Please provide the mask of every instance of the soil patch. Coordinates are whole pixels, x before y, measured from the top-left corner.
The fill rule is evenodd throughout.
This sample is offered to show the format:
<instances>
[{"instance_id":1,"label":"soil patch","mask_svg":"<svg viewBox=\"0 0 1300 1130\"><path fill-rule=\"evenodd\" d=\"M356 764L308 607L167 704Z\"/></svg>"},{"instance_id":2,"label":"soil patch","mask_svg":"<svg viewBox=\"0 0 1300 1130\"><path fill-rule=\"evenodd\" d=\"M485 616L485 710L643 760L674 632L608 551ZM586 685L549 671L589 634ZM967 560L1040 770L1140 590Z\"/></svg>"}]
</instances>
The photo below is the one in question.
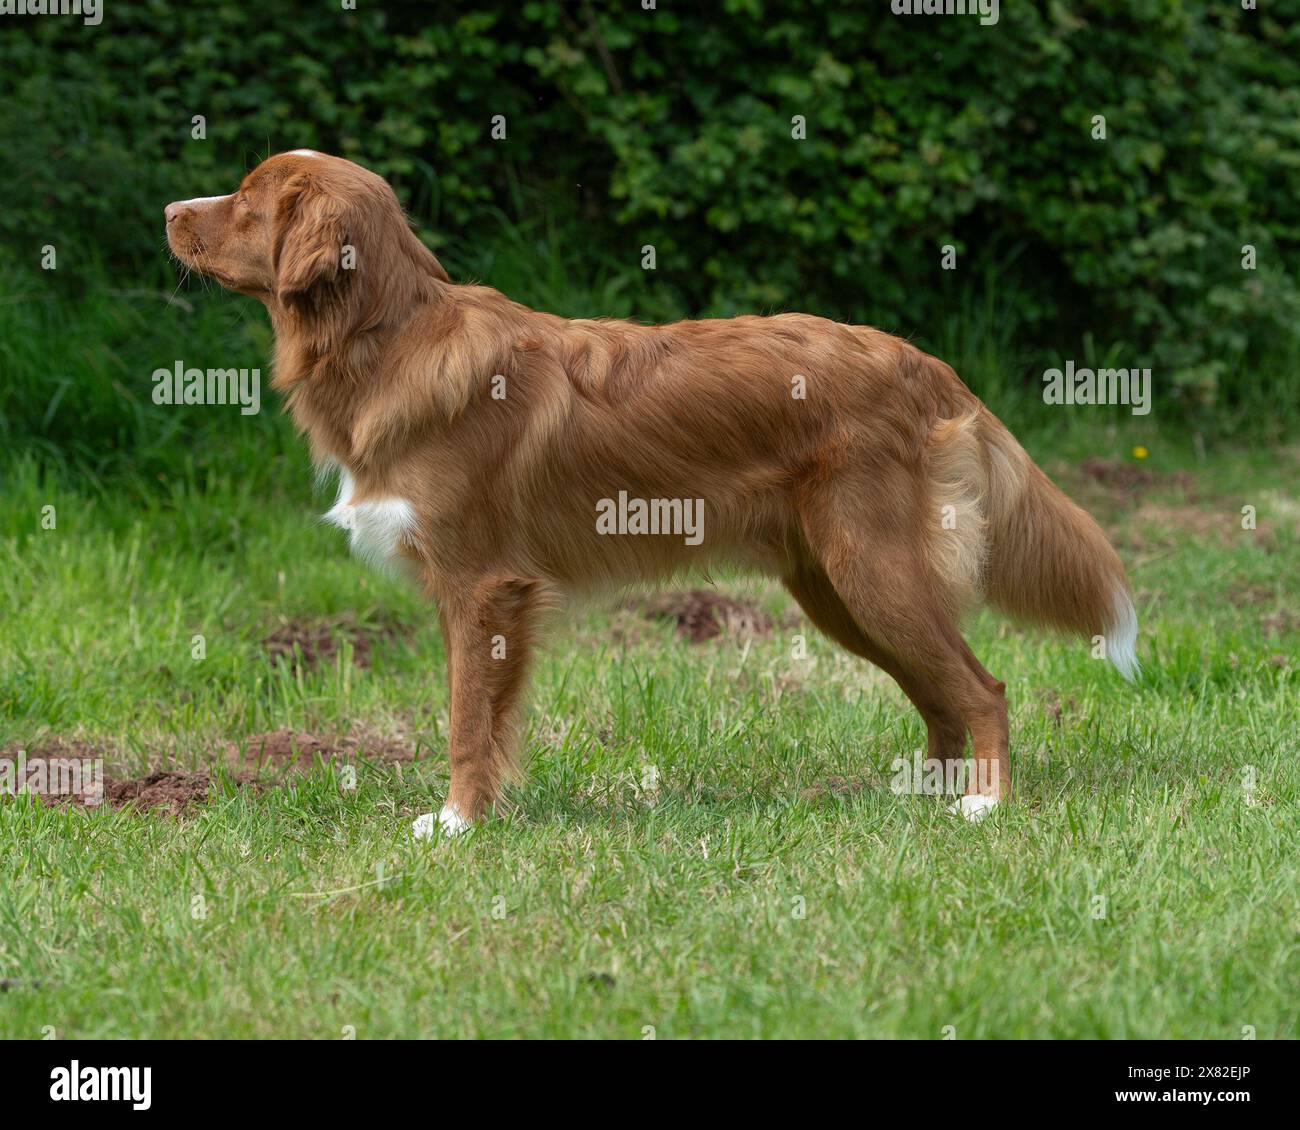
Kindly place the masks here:
<instances>
[{"instance_id":1,"label":"soil patch","mask_svg":"<svg viewBox=\"0 0 1300 1130\"><path fill-rule=\"evenodd\" d=\"M755 606L712 591L695 589L690 591L664 593L639 606L644 615L652 619L671 620L675 625L678 634L692 643L700 643L725 635L742 637L768 634L774 627L773 619Z\"/></svg>"},{"instance_id":2,"label":"soil patch","mask_svg":"<svg viewBox=\"0 0 1300 1130\"><path fill-rule=\"evenodd\" d=\"M1044 713L1055 725L1060 726L1063 717L1068 718L1078 713L1078 703L1072 696L1062 701L1055 689L1049 689L1044 697L1043 706Z\"/></svg>"},{"instance_id":3,"label":"soil patch","mask_svg":"<svg viewBox=\"0 0 1300 1130\"><path fill-rule=\"evenodd\" d=\"M0 799L23 786L46 805L94 808L104 803L115 809L134 808L145 811L161 809L178 816L208 799L214 779L208 771L157 770L141 777L125 778L95 771L89 762L105 760L105 751L85 742L56 738L26 750L22 780L19 780L18 756L21 746L0 751L0 760L16 763L5 777L5 789L0 792ZM231 778L239 787L256 786L250 774L235 774Z\"/></svg>"},{"instance_id":4,"label":"soil patch","mask_svg":"<svg viewBox=\"0 0 1300 1130\"><path fill-rule=\"evenodd\" d=\"M350 623L292 620L286 622L262 640L262 646L273 664L283 664L308 668L333 664L345 642L351 646L352 663L363 669L371 665L373 649L378 645L403 635L396 626L378 627Z\"/></svg>"},{"instance_id":5,"label":"soil patch","mask_svg":"<svg viewBox=\"0 0 1300 1130\"><path fill-rule=\"evenodd\" d=\"M1088 457L1079 464L1078 471L1085 481L1103 486L1126 496L1131 495L1155 483L1155 476L1149 468L1120 460Z\"/></svg>"},{"instance_id":6,"label":"soil patch","mask_svg":"<svg viewBox=\"0 0 1300 1130\"><path fill-rule=\"evenodd\" d=\"M837 796L858 794L869 784L865 779L836 776L830 776L801 790L801 798L812 799L828 795Z\"/></svg>"},{"instance_id":7,"label":"soil patch","mask_svg":"<svg viewBox=\"0 0 1300 1130\"><path fill-rule=\"evenodd\" d=\"M104 784L104 801L116 809L131 807L144 811L162 809L178 817L192 807L207 801L213 784L212 776L206 771L192 772L159 770L142 778L122 780L106 778ZM251 778L245 775L234 779L241 787L253 784ZM73 803L86 804L85 798L77 798Z\"/></svg>"},{"instance_id":8,"label":"soil patch","mask_svg":"<svg viewBox=\"0 0 1300 1130\"><path fill-rule=\"evenodd\" d=\"M1260 616L1260 623L1265 635L1270 637L1294 632L1300 629L1300 616L1288 609L1283 608L1273 613Z\"/></svg>"},{"instance_id":9,"label":"soil patch","mask_svg":"<svg viewBox=\"0 0 1300 1130\"><path fill-rule=\"evenodd\" d=\"M1159 474L1148 467L1120 459L1089 457L1078 464L1077 471L1084 484L1102 488L1116 504L1127 504L1139 499L1153 488L1181 490L1187 501L1196 502L1195 479L1189 472L1180 470L1169 474Z\"/></svg>"},{"instance_id":10,"label":"soil patch","mask_svg":"<svg viewBox=\"0 0 1300 1130\"><path fill-rule=\"evenodd\" d=\"M0 778L14 793L23 784L46 805L90 807L106 804L115 809L132 808L141 811L163 811L178 816L207 801L216 778L209 769L189 770L160 768L141 776L96 775L87 762L119 760L117 752L80 740L52 737L30 746L14 746L0 751L0 761L17 762L20 750L25 750L26 765L23 780L19 782L17 764ZM379 761L414 761L419 751L419 743L365 734L351 734L323 739L305 732L278 730L227 743L222 752L228 771L225 778L241 788L264 788L257 771L311 768L318 755L327 762L348 762L361 758ZM66 766L69 762L81 762L74 776ZM0 788L0 802L6 793Z\"/></svg>"},{"instance_id":11,"label":"soil patch","mask_svg":"<svg viewBox=\"0 0 1300 1130\"><path fill-rule=\"evenodd\" d=\"M1229 588L1227 595L1229 601L1236 607L1245 607L1262 604L1273 604L1277 599L1273 588L1265 585L1240 582Z\"/></svg>"},{"instance_id":12,"label":"soil patch","mask_svg":"<svg viewBox=\"0 0 1300 1130\"><path fill-rule=\"evenodd\" d=\"M1229 545L1233 540L1256 539L1267 550L1272 546L1274 539L1274 526L1270 521L1260 520L1254 530L1246 531L1240 526L1241 515L1232 509L1203 509L1192 506L1166 505L1145 502L1132 517L1132 524L1137 527L1150 526L1178 534L1188 535L1199 541L1213 540L1216 544Z\"/></svg>"},{"instance_id":13,"label":"soil patch","mask_svg":"<svg viewBox=\"0 0 1300 1130\"><path fill-rule=\"evenodd\" d=\"M249 736L228 744L226 751L229 761L242 767L282 766L296 762L306 766L313 764L318 756L323 760L347 762L359 757L373 760L410 762L417 758L418 745L399 739L367 734L354 734L319 737L308 732L283 729Z\"/></svg>"}]
</instances>

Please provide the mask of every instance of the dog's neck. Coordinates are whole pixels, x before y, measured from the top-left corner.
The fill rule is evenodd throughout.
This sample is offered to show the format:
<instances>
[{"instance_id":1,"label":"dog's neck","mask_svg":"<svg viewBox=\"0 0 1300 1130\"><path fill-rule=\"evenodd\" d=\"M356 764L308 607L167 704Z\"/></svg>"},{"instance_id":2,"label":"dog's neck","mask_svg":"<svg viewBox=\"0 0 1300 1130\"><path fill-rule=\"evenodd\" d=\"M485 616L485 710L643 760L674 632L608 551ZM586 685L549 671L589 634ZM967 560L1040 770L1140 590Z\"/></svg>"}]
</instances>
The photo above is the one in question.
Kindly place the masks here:
<instances>
[{"instance_id":1,"label":"dog's neck","mask_svg":"<svg viewBox=\"0 0 1300 1130\"><path fill-rule=\"evenodd\" d=\"M378 355L383 327L356 336L336 347L324 347L296 326L286 328L273 316L276 334L273 388L286 394L285 406L298 429L308 436L315 460L328 458L344 465L352 464L352 436L365 389L363 374L370 370L365 359Z\"/></svg>"},{"instance_id":2,"label":"dog's neck","mask_svg":"<svg viewBox=\"0 0 1300 1130\"><path fill-rule=\"evenodd\" d=\"M413 317L421 316L443 303L450 283L445 271L425 246L412 235L391 259L385 258L289 302L272 299L267 302L275 335L274 389L287 394L286 406L298 428L309 436L315 458L331 458L345 465L354 464L357 422L371 400L385 391L383 353Z\"/></svg>"}]
</instances>

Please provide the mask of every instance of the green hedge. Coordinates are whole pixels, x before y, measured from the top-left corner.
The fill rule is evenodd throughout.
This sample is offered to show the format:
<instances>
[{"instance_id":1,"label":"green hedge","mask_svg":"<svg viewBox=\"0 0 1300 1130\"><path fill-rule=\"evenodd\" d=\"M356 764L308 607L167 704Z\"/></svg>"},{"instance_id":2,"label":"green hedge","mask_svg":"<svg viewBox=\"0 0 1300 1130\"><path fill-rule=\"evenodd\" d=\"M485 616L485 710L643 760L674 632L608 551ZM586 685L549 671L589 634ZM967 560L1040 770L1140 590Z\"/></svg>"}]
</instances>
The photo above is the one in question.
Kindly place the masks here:
<instances>
[{"instance_id":1,"label":"green hedge","mask_svg":"<svg viewBox=\"0 0 1300 1130\"><path fill-rule=\"evenodd\" d=\"M641 245L657 247L655 285L673 288L689 310L809 309L917 334L944 317L963 288L998 277L1036 343L1069 358L1084 339L1155 369L1158 384L1204 402L1246 401L1262 380L1294 392L1300 305L1295 269L1300 233L1300 28L1298 0L1262 0L1254 12L1231 0L1105 0L1074 4L1004 0L996 26L965 16L893 16L888 0L698 5L621 3L392 3L256 5L107 1L98 28L67 17L7 17L0 29L0 149L9 165L0 230L31 263L47 241L133 277L160 270L161 205L172 198L223 192L266 152L307 145L355 157L393 180L429 241L455 254L499 209L515 215L545 210L641 281ZM207 141L190 139L192 115L207 117ZM940 270L941 247L957 248L957 271ZM1257 247L1258 270L1242 270L1242 245ZM490 139L491 117L505 115L507 139ZM807 140L791 139L793 116L807 119ZM1095 114L1105 115L1107 140L1092 138Z\"/></svg>"}]
</instances>

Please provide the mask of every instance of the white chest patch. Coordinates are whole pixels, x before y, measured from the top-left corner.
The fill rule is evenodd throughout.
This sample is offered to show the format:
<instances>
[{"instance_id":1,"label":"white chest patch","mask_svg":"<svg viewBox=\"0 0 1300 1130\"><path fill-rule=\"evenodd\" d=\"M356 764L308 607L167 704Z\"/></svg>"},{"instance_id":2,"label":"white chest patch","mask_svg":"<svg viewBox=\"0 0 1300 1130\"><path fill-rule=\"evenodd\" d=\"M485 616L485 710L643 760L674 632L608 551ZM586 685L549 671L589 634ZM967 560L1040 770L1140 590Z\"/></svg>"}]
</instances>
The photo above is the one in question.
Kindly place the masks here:
<instances>
[{"instance_id":1,"label":"white chest patch","mask_svg":"<svg viewBox=\"0 0 1300 1130\"><path fill-rule=\"evenodd\" d=\"M348 532L352 552L370 564L387 567L402 562L399 552L403 546L412 545L416 522L413 509L408 500L398 497L372 498L353 503L356 483L351 474L341 468L338 497L334 506L323 516L324 520Z\"/></svg>"}]
</instances>

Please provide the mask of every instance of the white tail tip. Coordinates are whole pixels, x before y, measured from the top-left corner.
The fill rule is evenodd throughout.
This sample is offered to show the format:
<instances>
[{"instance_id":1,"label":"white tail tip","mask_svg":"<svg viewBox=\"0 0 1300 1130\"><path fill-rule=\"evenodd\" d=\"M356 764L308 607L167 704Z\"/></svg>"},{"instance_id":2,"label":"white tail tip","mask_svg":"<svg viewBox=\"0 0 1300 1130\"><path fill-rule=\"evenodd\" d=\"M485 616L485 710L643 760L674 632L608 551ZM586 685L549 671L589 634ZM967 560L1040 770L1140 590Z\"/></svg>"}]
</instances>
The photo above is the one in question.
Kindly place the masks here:
<instances>
[{"instance_id":1,"label":"white tail tip","mask_svg":"<svg viewBox=\"0 0 1300 1130\"><path fill-rule=\"evenodd\" d=\"M1133 682L1141 669L1136 654L1138 623L1134 607L1128 593L1121 588L1116 589L1112 619L1106 630L1105 640L1107 656L1120 674L1128 681Z\"/></svg>"}]
</instances>

